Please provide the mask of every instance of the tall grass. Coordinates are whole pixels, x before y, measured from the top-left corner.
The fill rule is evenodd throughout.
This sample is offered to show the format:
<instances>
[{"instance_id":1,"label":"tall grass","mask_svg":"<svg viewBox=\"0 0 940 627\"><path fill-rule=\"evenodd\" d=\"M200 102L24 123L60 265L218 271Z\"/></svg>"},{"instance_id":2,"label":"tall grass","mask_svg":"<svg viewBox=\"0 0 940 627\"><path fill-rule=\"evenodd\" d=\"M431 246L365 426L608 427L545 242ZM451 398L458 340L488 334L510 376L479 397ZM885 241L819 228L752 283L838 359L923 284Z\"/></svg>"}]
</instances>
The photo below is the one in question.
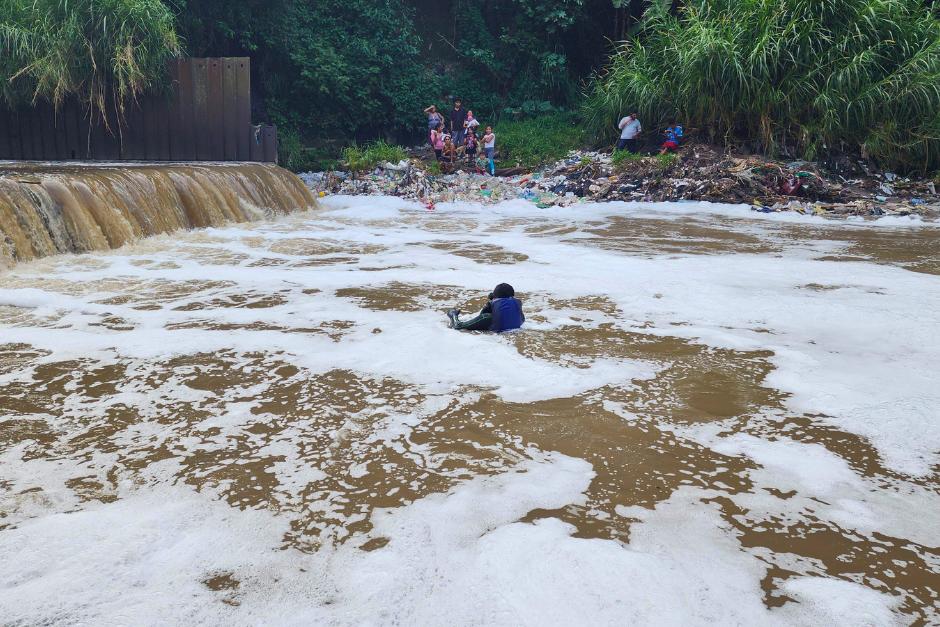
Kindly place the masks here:
<instances>
[{"instance_id":1,"label":"tall grass","mask_svg":"<svg viewBox=\"0 0 940 627\"><path fill-rule=\"evenodd\" d=\"M352 172L363 172L372 170L381 163L387 162L395 164L408 159L407 151L400 146L387 144L383 141L377 141L362 147L355 145L344 148L342 153L343 161Z\"/></svg>"},{"instance_id":2,"label":"tall grass","mask_svg":"<svg viewBox=\"0 0 940 627\"><path fill-rule=\"evenodd\" d=\"M584 114L595 132L612 132L618 118L630 110L638 110L648 129L661 124L675 116L713 141L726 142L747 138L767 152L817 159L833 151L859 152L889 167L925 170L940 167L940 24L935 13L920 0L688 0L675 16L663 11L649 12L638 35L622 44L589 93Z\"/></svg>"},{"instance_id":3,"label":"tall grass","mask_svg":"<svg viewBox=\"0 0 940 627\"><path fill-rule=\"evenodd\" d=\"M107 120L106 111L112 108L121 117L127 101L137 97L165 72L167 58L181 54L181 47L174 29L174 16L160 0L0 0L0 97L11 105L45 99L58 106L70 95L77 96L91 111Z\"/></svg>"},{"instance_id":4,"label":"tall grass","mask_svg":"<svg viewBox=\"0 0 940 627\"><path fill-rule=\"evenodd\" d=\"M496 143L500 159L500 167L520 166L529 168L556 161L564 157L571 151L583 147L583 128L574 115L567 113L554 113L523 120L502 120L495 125ZM479 131L478 136L482 138L483 133Z\"/></svg>"}]
</instances>

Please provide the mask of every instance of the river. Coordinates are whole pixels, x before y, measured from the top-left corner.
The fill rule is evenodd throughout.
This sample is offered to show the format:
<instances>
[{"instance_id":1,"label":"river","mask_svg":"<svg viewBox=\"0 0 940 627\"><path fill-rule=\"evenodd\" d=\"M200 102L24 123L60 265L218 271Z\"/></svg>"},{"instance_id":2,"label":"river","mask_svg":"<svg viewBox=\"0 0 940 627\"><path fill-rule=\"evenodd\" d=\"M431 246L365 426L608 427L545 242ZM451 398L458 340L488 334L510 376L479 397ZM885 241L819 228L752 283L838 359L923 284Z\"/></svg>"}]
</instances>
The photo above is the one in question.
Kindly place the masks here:
<instances>
[{"instance_id":1,"label":"river","mask_svg":"<svg viewBox=\"0 0 940 627\"><path fill-rule=\"evenodd\" d=\"M895 624L940 622L940 461L940 227L911 220L842 222L701 203L590 204L542 210L523 200L494 206L440 205L433 211L394 198L330 197L316 210L262 221L150 237L111 251L50 256L0 270L0 616L8 623L465 624ZM528 318L523 330L498 336L448 330L444 312L455 305L472 314L496 283L514 284Z\"/></svg>"}]
</instances>

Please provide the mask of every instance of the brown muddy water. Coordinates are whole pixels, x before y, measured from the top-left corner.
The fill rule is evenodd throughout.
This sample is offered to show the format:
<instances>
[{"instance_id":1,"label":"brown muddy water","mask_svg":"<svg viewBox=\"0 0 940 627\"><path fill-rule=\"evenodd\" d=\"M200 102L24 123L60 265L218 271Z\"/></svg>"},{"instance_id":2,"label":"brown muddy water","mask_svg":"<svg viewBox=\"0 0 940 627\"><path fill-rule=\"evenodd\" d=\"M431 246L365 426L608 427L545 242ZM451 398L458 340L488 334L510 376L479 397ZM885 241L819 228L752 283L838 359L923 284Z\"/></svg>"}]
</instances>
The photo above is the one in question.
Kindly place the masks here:
<instances>
[{"instance_id":1,"label":"brown muddy water","mask_svg":"<svg viewBox=\"0 0 940 627\"><path fill-rule=\"evenodd\" d=\"M18 265L0 274L0 553L10 570L0 581L0 609L13 624L135 621L175 604L166 621L290 622L273 606L303 606L310 620L334 624L411 622L566 623L565 603L590 622L937 624L940 583L940 397L932 380L940 357L940 230L927 226L757 220L732 210L711 213L600 205L544 214L533 208L443 208L434 214L387 199L332 199L325 210L268 221L150 238L111 252L56 256ZM500 280L515 284L529 320L523 331L497 336L449 331L443 312L454 305L472 313ZM525 549L548 522L564 522L565 561ZM230 548L207 556L185 542L201 533L187 522L201 515ZM410 512L438 527L480 526L454 545L411 521ZM573 576L528 592L520 565ZM391 611L359 589L356 580L398 600ZM115 530L108 540L81 531L80 518ZM559 479L567 459L578 461L574 488ZM599 575L608 587L601 602L585 587ZM489 557L490 544L509 533L522 534ZM640 571L613 567L626 557L645 560ZM471 575L475 585L451 590L447 583ZM164 577L155 558L180 560ZM408 581L384 582L376 572L396 572ZM179 519L150 527L149 515ZM480 600L467 610L455 597ZM451 563L468 550L477 558Z\"/></svg>"},{"instance_id":2,"label":"brown muddy water","mask_svg":"<svg viewBox=\"0 0 940 627\"><path fill-rule=\"evenodd\" d=\"M299 210L310 210L316 205L312 194L294 174L273 164L251 163L183 163L59 164L36 162L0 162L0 265L66 252L78 253L119 247L144 237L188 229L248 221Z\"/></svg>"}]
</instances>

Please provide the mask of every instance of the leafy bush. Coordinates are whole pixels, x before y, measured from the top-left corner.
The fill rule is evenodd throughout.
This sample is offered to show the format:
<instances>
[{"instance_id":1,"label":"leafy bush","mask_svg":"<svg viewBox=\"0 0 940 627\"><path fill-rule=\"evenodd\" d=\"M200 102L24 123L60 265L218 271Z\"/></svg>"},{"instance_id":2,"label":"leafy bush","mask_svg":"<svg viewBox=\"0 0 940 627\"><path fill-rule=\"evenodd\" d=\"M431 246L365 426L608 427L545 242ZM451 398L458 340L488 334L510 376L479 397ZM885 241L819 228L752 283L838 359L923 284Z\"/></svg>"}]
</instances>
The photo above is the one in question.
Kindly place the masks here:
<instances>
[{"instance_id":1,"label":"leafy bush","mask_svg":"<svg viewBox=\"0 0 940 627\"><path fill-rule=\"evenodd\" d=\"M577 102L580 82L608 53L607 37L616 35L615 4L608 0L532 0L437 2L412 0L162 0L176 11L179 33L193 56L251 55L255 121L269 121L296 131L299 139L306 145L336 140L345 144L379 138L398 143L418 141L427 134L423 108L434 102L445 111L457 95L482 120L493 121L509 107L512 116L550 113ZM0 0L25 3L32 0Z\"/></svg>"},{"instance_id":2,"label":"leafy bush","mask_svg":"<svg viewBox=\"0 0 940 627\"><path fill-rule=\"evenodd\" d=\"M318 171L335 170L339 164L337 148L331 149L325 146L310 147L304 144L295 130L281 128L278 133L278 142L279 164L284 167L294 172Z\"/></svg>"},{"instance_id":3,"label":"leafy bush","mask_svg":"<svg viewBox=\"0 0 940 627\"><path fill-rule=\"evenodd\" d=\"M638 110L649 128L674 116L716 141L749 140L768 152L816 159L834 150L859 152L879 161L886 167L934 169L940 164L940 22L922 0L688 0L675 16L659 8L649 10L638 36L624 43L592 90L584 112L594 130L611 129L618 118L630 109Z\"/></svg>"},{"instance_id":4,"label":"leafy bush","mask_svg":"<svg viewBox=\"0 0 940 627\"><path fill-rule=\"evenodd\" d=\"M563 112L563 109L557 107L548 101L543 101L527 100L514 107L507 107L503 109L503 115L508 115L515 119L521 119L527 117L534 117L539 115L543 115Z\"/></svg>"},{"instance_id":5,"label":"leafy bush","mask_svg":"<svg viewBox=\"0 0 940 627\"><path fill-rule=\"evenodd\" d=\"M361 147L355 145L344 148L342 155L346 165L351 171L362 172L371 170L383 162L397 163L408 158L408 154L403 147L386 144L383 140Z\"/></svg>"},{"instance_id":6,"label":"leafy bush","mask_svg":"<svg viewBox=\"0 0 940 627\"><path fill-rule=\"evenodd\" d=\"M575 116L571 114L554 114L518 121L501 121L493 128L497 138L497 148L500 158L500 167L510 167L518 165L529 168L556 161L564 157L571 151L583 147L583 131Z\"/></svg>"}]
</instances>

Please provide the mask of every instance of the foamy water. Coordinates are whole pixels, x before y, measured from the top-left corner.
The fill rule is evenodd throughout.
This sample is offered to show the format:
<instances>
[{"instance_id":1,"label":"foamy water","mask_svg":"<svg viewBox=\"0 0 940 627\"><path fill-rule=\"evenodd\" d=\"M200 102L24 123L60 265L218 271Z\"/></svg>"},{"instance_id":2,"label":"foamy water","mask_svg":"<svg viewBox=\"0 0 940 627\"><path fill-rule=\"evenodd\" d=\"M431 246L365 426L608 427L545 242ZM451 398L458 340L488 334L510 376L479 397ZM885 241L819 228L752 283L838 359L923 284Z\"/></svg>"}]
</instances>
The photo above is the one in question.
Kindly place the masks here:
<instances>
[{"instance_id":1,"label":"foamy water","mask_svg":"<svg viewBox=\"0 0 940 627\"><path fill-rule=\"evenodd\" d=\"M934 382L940 363L940 228L910 220L835 223L801 216L755 215L740 207L702 204L589 204L541 210L522 200L494 206L441 205L433 213L397 198L331 198L321 210L270 221L151 238L115 251L54 257L19 265L0 274L0 614L4 623L169 624L872 624L939 622L940 558L940 390ZM523 331L498 336L450 331L443 312L456 305L472 313L503 280L516 286L528 318Z\"/></svg>"}]
</instances>

